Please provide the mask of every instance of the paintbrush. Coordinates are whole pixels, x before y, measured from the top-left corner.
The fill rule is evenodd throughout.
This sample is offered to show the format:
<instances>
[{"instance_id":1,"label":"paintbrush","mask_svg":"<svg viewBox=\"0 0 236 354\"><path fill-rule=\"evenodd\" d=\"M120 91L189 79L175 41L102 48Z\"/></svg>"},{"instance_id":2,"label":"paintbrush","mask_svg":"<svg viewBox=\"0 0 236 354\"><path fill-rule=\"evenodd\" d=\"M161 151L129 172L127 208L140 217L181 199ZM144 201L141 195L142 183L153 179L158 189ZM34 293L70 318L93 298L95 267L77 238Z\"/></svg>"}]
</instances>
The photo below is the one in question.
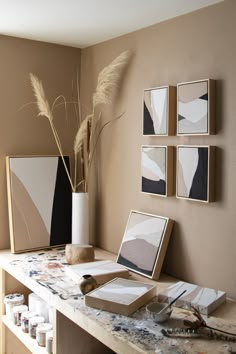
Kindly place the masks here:
<instances>
[{"instance_id":1,"label":"paintbrush","mask_svg":"<svg viewBox=\"0 0 236 354\"><path fill-rule=\"evenodd\" d=\"M162 309L158 314L160 314L164 312L174 303L188 290L185 290L181 293L173 300Z\"/></svg>"}]
</instances>

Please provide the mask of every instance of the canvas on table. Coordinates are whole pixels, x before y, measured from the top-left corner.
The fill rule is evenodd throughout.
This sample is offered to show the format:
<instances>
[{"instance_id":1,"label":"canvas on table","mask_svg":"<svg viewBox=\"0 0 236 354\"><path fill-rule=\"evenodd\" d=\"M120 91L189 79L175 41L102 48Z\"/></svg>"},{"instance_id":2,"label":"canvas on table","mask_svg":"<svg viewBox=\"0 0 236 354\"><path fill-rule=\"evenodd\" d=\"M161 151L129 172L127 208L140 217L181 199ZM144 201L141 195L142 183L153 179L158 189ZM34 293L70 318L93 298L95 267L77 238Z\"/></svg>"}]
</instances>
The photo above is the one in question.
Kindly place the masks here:
<instances>
[{"instance_id":1,"label":"canvas on table","mask_svg":"<svg viewBox=\"0 0 236 354\"><path fill-rule=\"evenodd\" d=\"M173 189L174 185L173 181L174 159L174 147L170 146L154 146L150 145L148 146L142 146L141 155L141 164L142 188L142 192L166 197L173 194Z\"/></svg>"},{"instance_id":2,"label":"canvas on table","mask_svg":"<svg viewBox=\"0 0 236 354\"><path fill-rule=\"evenodd\" d=\"M176 112L176 87L170 86L162 86L164 87L159 87L147 89L144 90L143 105L143 135L154 135L163 136L174 135L174 131L175 129L174 124Z\"/></svg>"},{"instance_id":3,"label":"canvas on table","mask_svg":"<svg viewBox=\"0 0 236 354\"><path fill-rule=\"evenodd\" d=\"M125 266L131 270L153 279L158 279L161 271L161 269L166 251L173 225L173 220L168 218L131 210L118 255L117 262Z\"/></svg>"},{"instance_id":4,"label":"canvas on table","mask_svg":"<svg viewBox=\"0 0 236 354\"><path fill-rule=\"evenodd\" d=\"M142 282L118 278L116 278L109 282L85 295L85 304L89 306L108 311L128 316L146 303L154 297L156 292L156 286Z\"/></svg>"},{"instance_id":5,"label":"canvas on table","mask_svg":"<svg viewBox=\"0 0 236 354\"><path fill-rule=\"evenodd\" d=\"M15 253L30 250L71 243L71 213L72 205L71 189L61 157L57 156L8 156L6 161L8 199L11 251ZM65 156L65 160L69 169L69 157Z\"/></svg>"},{"instance_id":6,"label":"canvas on table","mask_svg":"<svg viewBox=\"0 0 236 354\"><path fill-rule=\"evenodd\" d=\"M214 134L215 132L214 122L215 118L215 101L214 97L215 93L215 80L209 79L201 80L189 82L181 83L177 84L177 135L205 135Z\"/></svg>"},{"instance_id":7,"label":"canvas on table","mask_svg":"<svg viewBox=\"0 0 236 354\"><path fill-rule=\"evenodd\" d=\"M94 277L98 284L103 284L117 277L122 278L128 278L130 272L125 267L117 263L110 260L103 260L99 261L89 262L84 263L66 266L65 269L66 274L78 284L83 275L88 274Z\"/></svg>"},{"instance_id":8,"label":"canvas on table","mask_svg":"<svg viewBox=\"0 0 236 354\"><path fill-rule=\"evenodd\" d=\"M199 310L203 314L209 315L212 311L216 309L219 305L226 301L226 293L222 291L214 289L201 287L195 284L188 283L181 281L161 291L158 295L158 301L163 302L167 302L169 303L175 299L182 291L186 290L186 292L180 299L176 301L174 306L179 307L190 308L190 306L193 306Z\"/></svg>"},{"instance_id":9,"label":"canvas on table","mask_svg":"<svg viewBox=\"0 0 236 354\"><path fill-rule=\"evenodd\" d=\"M176 197L181 198L188 199L206 202L214 201L214 178L213 178L215 154L215 148L212 146L204 146L182 145L178 145L177 148L177 166Z\"/></svg>"}]
</instances>

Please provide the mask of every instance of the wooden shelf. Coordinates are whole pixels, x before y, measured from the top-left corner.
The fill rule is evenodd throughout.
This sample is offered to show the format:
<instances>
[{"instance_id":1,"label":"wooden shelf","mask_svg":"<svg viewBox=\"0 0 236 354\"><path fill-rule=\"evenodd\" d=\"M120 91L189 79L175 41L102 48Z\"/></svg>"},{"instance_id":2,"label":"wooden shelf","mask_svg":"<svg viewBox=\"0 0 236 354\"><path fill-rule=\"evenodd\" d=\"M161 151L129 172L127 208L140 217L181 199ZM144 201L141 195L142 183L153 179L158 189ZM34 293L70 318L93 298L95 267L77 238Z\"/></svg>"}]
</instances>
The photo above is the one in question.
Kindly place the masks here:
<instances>
[{"instance_id":1,"label":"wooden shelf","mask_svg":"<svg viewBox=\"0 0 236 354\"><path fill-rule=\"evenodd\" d=\"M2 321L5 325L27 348L34 354L45 354L49 353L47 352L45 347L40 347L37 343L36 339L31 338L28 333L24 333L21 329L21 327L19 326L14 325L13 322L8 319L7 318L6 316L2 316Z\"/></svg>"}]
</instances>

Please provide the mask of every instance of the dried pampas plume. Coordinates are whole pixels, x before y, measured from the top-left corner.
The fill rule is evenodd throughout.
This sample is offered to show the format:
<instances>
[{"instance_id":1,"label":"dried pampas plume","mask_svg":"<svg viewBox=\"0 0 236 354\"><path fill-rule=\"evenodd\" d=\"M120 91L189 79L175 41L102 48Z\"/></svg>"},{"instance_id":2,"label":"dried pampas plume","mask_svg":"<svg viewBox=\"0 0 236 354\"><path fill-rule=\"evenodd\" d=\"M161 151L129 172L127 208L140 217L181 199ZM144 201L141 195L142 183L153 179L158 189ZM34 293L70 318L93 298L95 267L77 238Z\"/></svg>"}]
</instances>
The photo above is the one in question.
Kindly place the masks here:
<instances>
[{"instance_id":1,"label":"dried pampas plume","mask_svg":"<svg viewBox=\"0 0 236 354\"><path fill-rule=\"evenodd\" d=\"M44 91L42 83L34 74L30 73L30 78L37 104L39 112L38 115L41 116L45 116L49 121L53 135L57 145L62 161L72 189L74 191L75 189L71 178L64 158L62 149L59 137L58 136L57 131L54 125L52 112L51 110Z\"/></svg>"},{"instance_id":2,"label":"dried pampas plume","mask_svg":"<svg viewBox=\"0 0 236 354\"><path fill-rule=\"evenodd\" d=\"M109 124L115 120L120 118L123 114L118 117L107 122L98 129L101 116L101 111L96 113L96 106L108 104L112 102L113 95L118 87L122 72L129 60L131 55L130 51L126 51L122 53L100 72L98 76L97 86L94 95L93 93L92 113L86 116L80 125L75 137L73 148L74 152L75 165L73 182L65 162L59 137L53 121L53 109L57 101L61 98L63 98L66 110L66 102L64 96L59 96L55 99L51 109L45 94L41 81L34 75L30 73L30 78L39 112L38 115L47 117L49 122L61 157L72 189L72 191L77 191L79 186L83 183L84 185L84 190L86 193L88 186L89 170L97 143L103 129ZM77 85L78 101L72 103L76 103L78 106L79 121L81 121L81 116L78 79L77 77ZM82 181L79 183L77 182L78 162L79 160L81 167ZM92 139L96 136L95 142L92 147Z\"/></svg>"},{"instance_id":3,"label":"dried pampas plume","mask_svg":"<svg viewBox=\"0 0 236 354\"><path fill-rule=\"evenodd\" d=\"M119 83L121 73L124 68L129 60L131 55L130 51L125 51L116 58L106 67L99 73L97 82L97 86L95 92L93 96L93 108L101 104L107 104L111 103L112 96Z\"/></svg>"},{"instance_id":4,"label":"dried pampas plume","mask_svg":"<svg viewBox=\"0 0 236 354\"><path fill-rule=\"evenodd\" d=\"M38 115L47 117L51 122L53 119L49 104L46 98L45 93L43 88L42 83L34 74L30 73L30 78L36 100L39 112Z\"/></svg>"}]
</instances>

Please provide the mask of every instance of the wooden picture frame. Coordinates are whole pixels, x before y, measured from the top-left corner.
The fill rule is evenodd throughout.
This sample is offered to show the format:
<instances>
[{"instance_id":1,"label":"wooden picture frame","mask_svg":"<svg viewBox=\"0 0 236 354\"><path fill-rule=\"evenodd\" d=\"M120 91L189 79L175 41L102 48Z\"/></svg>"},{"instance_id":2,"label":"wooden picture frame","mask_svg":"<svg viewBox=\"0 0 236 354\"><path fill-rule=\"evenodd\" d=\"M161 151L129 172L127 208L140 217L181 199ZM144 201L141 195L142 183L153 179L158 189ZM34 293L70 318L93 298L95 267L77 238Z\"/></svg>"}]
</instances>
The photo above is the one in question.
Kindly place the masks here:
<instances>
[{"instance_id":1,"label":"wooden picture frame","mask_svg":"<svg viewBox=\"0 0 236 354\"><path fill-rule=\"evenodd\" d=\"M117 262L122 265L135 272L152 279L158 279L160 274L165 255L173 225L173 220L165 217L155 215L132 210L131 210L117 259Z\"/></svg>"},{"instance_id":2,"label":"wooden picture frame","mask_svg":"<svg viewBox=\"0 0 236 354\"><path fill-rule=\"evenodd\" d=\"M174 194L174 146L152 145L143 145L141 148L141 191L145 193L165 197L170 196Z\"/></svg>"},{"instance_id":3,"label":"wooden picture frame","mask_svg":"<svg viewBox=\"0 0 236 354\"><path fill-rule=\"evenodd\" d=\"M177 145L176 172L176 198L186 199L208 203L214 201L215 191L214 183L215 157L215 147L207 145Z\"/></svg>"},{"instance_id":4,"label":"wooden picture frame","mask_svg":"<svg viewBox=\"0 0 236 354\"><path fill-rule=\"evenodd\" d=\"M143 99L143 136L170 136L175 134L175 128L176 106L176 87L172 86L163 86L159 87L151 88L144 90Z\"/></svg>"},{"instance_id":5,"label":"wooden picture frame","mask_svg":"<svg viewBox=\"0 0 236 354\"><path fill-rule=\"evenodd\" d=\"M212 79L206 79L194 81L181 83L177 84L177 136L188 135L206 135L215 134L215 91L216 81Z\"/></svg>"},{"instance_id":6,"label":"wooden picture frame","mask_svg":"<svg viewBox=\"0 0 236 354\"><path fill-rule=\"evenodd\" d=\"M18 253L36 249L41 249L71 243L71 224L72 202L72 194L69 182L62 160L60 156L6 156L7 187L11 252ZM65 155L65 161L69 169L69 157Z\"/></svg>"},{"instance_id":7,"label":"wooden picture frame","mask_svg":"<svg viewBox=\"0 0 236 354\"><path fill-rule=\"evenodd\" d=\"M139 308L144 305L155 296L156 292L156 286L151 284L144 283L139 281L129 280L121 278L116 278L111 281L85 295L85 304L92 307L107 311L116 313L127 316L131 315L135 311Z\"/></svg>"}]
</instances>

